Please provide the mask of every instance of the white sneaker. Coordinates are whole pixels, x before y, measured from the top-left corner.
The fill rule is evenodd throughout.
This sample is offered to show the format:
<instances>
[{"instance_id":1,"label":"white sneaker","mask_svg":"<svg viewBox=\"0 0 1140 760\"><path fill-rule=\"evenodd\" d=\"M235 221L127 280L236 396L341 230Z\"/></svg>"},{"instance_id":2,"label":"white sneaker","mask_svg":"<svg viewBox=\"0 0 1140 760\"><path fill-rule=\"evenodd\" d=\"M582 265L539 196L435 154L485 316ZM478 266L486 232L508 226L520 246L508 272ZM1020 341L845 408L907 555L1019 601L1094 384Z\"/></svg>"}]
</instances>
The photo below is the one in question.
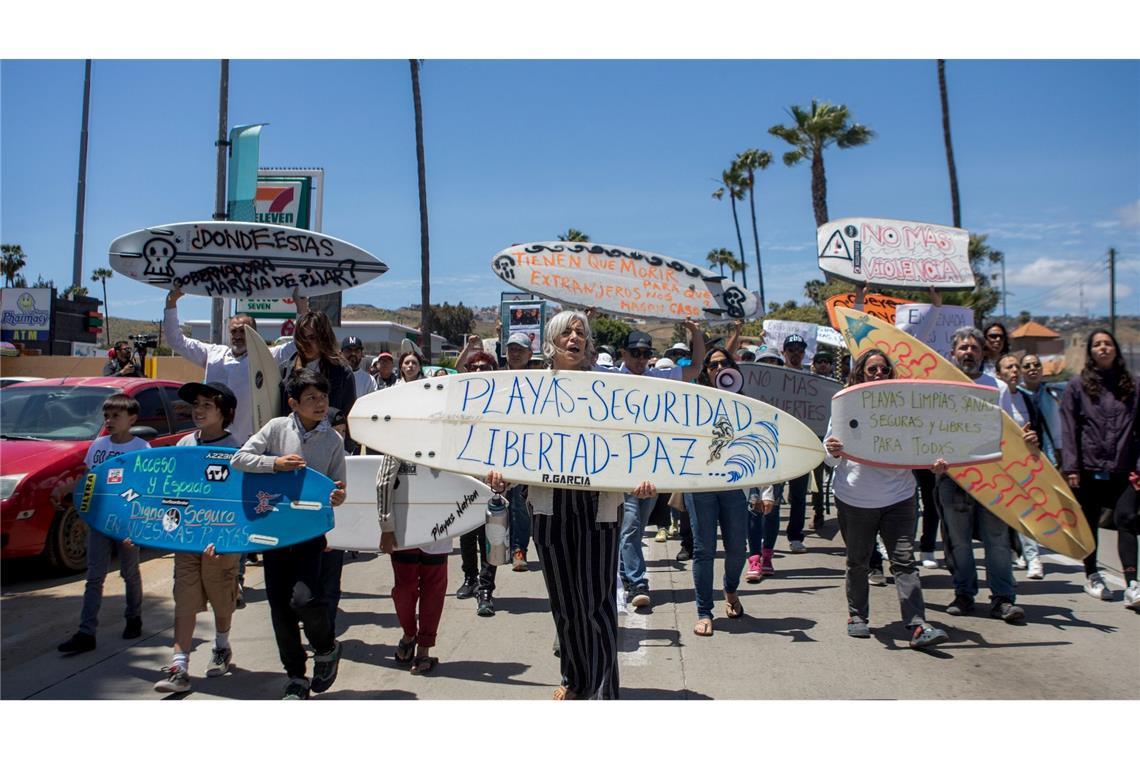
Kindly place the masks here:
<instances>
[{"instance_id":1,"label":"white sneaker","mask_svg":"<svg viewBox=\"0 0 1140 760\"><path fill-rule=\"evenodd\" d=\"M1084 590L1089 595L1101 600L1111 600L1113 595L1112 591L1106 586L1100 573L1092 573L1087 579Z\"/></svg>"},{"instance_id":2,"label":"white sneaker","mask_svg":"<svg viewBox=\"0 0 1140 760\"><path fill-rule=\"evenodd\" d=\"M802 541L789 541L790 552L796 554L802 553L806 553L806 549Z\"/></svg>"},{"instance_id":3,"label":"white sneaker","mask_svg":"<svg viewBox=\"0 0 1140 760\"><path fill-rule=\"evenodd\" d=\"M921 563L923 568L930 569L934 569L938 567L938 563L933 552L921 552Z\"/></svg>"},{"instance_id":4,"label":"white sneaker","mask_svg":"<svg viewBox=\"0 0 1140 760\"><path fill-rule=\"evenodd\" d=\"M1028 565L1024 557L1022 556L1018 556L1014 564L1015 568L1021 570L1025 570Z\"/></svg>"},{"instance_id":5,"label":"white sneaker","mask_svg":"<svg viewBox=\"0 0 1140 760\"><path fill-rule=\"evenodd\" d=\"M1029 562L1028 567L1027 578L1032 579L1042 579L1045 577L1045 573L1042 562L1039 558L1035 558Z\"/></svg>"},{"instance_id":6,"label":"white sneaker","mask_svg":"<svg viewBox=\"0 0 1140 760\"><path fill-rule=\"evenodd\" d=\"M879 586L886 586L887 582L883 570L871 570L868 576L868 581L870 585Z\"/></svg>"},{"instance_id":7,"label":"white sneaker","mask_svg":"<svg viewBox=\"0 0 1140 760\"><path fill-rule=\"evenodd\" d=\"M1140 611L1140 584L1136 581L1132 581L1124 593L1124 601L1127 609Z\"/></svg>"},{"instance_id":8,"label":"white sneaker","mask_svg":"<svg viewBox=\"0 0 1140 760\"><path fill-rule=\"evenodd\" d=\"M224 675L229 671L232 659L232 650L228 647L223 649L214 648L212 651L212 658L211 663L206 672L207 677L219 677Z\"/></svg>"},{"instance_id":9,"label":"white sneaker","mask_svg":"<svg viewBox=\"0 0 1140 760\"><path fill-rule=\"evenodd\" d=\"M154 684L154 691L161 693L183 693L189 691L191 687L190 679L186 670L179 666L170 665L172 666L162 668L161 671L165 677Z\"/></svg>"}]
</instances>

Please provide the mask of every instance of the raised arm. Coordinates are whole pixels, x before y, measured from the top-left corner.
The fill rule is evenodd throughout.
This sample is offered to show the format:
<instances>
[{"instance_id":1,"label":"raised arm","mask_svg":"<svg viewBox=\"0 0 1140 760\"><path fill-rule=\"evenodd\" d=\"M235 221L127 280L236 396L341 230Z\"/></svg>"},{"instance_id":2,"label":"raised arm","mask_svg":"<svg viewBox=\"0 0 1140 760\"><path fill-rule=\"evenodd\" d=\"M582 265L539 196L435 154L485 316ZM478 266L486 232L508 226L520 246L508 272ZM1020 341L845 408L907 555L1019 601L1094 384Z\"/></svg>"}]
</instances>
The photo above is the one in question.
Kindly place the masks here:
<instances>
[{"instance_id":1,"label":"raised arm","mask_svg":"<svg viewBox=\"0 0 1140 760\"><path fill-rule=\"evenodd\" d=\"M682 324L689 333L692 347L691 351L692 361L688 366L683 368L682 379L686 382L693 382L701 371L706 350L704 334L697 322L687 319Z\"/></svg>"},{"instance_id":2,"label":"raised arm","mask_svg":"<svg viewBox=\"0 0 1140 760\"><path fill-rule=\"evenodd\" d=\"M204 368L207 364L210 344L186 337L182 333L176 306L177 302L183 295L182 290L174 289L168 293L165 304L163 328L164 336L173 351L194 364Z\"/></svg>"}]
</instances>

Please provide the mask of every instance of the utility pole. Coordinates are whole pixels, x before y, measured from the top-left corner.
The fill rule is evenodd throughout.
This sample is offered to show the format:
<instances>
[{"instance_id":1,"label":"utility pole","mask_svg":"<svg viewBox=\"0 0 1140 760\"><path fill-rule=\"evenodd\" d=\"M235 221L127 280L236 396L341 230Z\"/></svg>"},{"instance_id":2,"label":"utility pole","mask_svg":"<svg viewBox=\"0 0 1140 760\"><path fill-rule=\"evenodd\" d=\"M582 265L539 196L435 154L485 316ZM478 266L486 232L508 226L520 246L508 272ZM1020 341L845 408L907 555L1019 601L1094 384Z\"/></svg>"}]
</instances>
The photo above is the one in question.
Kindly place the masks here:
<instances>
[{"instance_id":1,"label":"utility pole","mask_svg":"<svg viewBox=\"0 0 1140 760\"><path fill-rule=\"evenodd\" d=\"M73 259L73 275L72 284L75 288L79 288L83 275L83 236L85 209L85 195L88 137L89 112L91 81L91 59L86 59L85 66L84 93L83 97L77 193L75 231ZM109 339L109 324L108 326L108 341Z\"/></svg>"},{"instance_id":2,"label":"utility pole","mask_svg":"<svg viewBox=\"0 0 1140 760\"><path fill-rule=\"evenodd\" d=\"M219 92L219 111L218 134L216 143L217 151L216 189L215 208L213 218L216 222L227 219L226 206L226 169L229 144L227 140L229 59L221 59L221 66ZM223 344L223 298L213 298L211 304L211 342L217 345Z\"/></svg>"},{"instance_id":3,"label":"utility pole","mask_svg":"<svg viewBox=\"0 0 1140 760\"><path fill-rule=\"evenodd\" d=\"M1003 321L1008 318L1006 302L1007 290L1006 288L1005 259L1004 253L1001 257L1002 294Z\"/></svg>"},{"instance_id":4,"label":"utility pole","mask_svg":"<svg viewBox=\"0 0 1140 760\"><path fill-rule=\"evenodd\" d=\"M1115 335L1116 329L1115 287L1115 262L1116 252L1114 248L1109 248L1108 253L1109 283L1110 287L1109 308L1110 331Z\"/></svg>"}]
</instances>

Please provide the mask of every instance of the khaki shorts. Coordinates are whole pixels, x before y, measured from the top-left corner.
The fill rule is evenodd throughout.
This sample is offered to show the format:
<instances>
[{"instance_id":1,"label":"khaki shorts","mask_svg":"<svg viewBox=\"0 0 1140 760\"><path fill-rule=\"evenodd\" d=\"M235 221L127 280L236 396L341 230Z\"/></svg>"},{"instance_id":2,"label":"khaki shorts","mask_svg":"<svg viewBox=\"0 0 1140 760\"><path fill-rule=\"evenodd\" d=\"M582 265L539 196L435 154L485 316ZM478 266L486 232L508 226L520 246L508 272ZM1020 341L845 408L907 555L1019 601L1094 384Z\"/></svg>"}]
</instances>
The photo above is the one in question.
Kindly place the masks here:
<instances>
[{"instance_id":1,"label":"khaki shorts","mask_svg":"<svg viewBox=\"0 0 1140 760\"><path fill-rule=\"evenodd\" d=\"M175 617L183 617L206 611L208 600L216 614L227 615L232 614L236 608L238 566L240 558L238 554L223 555L215 559L210 559L194 553L176 553L174 565L174 587Z\"/></svg>"}]
</instances>

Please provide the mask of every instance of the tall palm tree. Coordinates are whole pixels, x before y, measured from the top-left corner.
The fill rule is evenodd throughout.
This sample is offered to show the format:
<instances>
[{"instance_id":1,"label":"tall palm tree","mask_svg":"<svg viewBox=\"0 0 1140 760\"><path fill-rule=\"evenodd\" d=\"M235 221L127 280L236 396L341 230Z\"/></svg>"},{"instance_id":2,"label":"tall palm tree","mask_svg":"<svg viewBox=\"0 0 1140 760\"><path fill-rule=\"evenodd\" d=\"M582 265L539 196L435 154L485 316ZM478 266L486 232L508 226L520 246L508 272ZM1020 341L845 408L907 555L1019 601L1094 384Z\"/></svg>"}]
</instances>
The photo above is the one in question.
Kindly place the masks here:
<instances>
[{"instance_id":1,"label":"tall palm tree","mask_svg":"<svg viewBox=\"0 0 1140 760\"><path fill-rule=\"evenodd\" d=\"M590 238L588 235L580 230L573 228L569 228L565 234L560 234L557 236L559 241L574 242L589 242Z\"/></svg>"},{"instance_id":2,"label":"tall palm tree","mask_svg":"<svg viewBox=\"0 0 1140 760\"><path fill-rule=\"evenodd\" d=\"M108 268L101 267L96 269L92 272L91 279L94 282L101 282L103 293L103 301L104 319L106 328L104 334L108 345L110 345L110 327L109 306L107 297L106 280L113 277L114 271Z\"/></svg>"},{"instance_id":3,"label":"tall palm tree","mask_svg":"<svg viewBox=\"0 0 1140 760\"><path fill-rule=\"evenodd\" d=\"M825 149L833 144L842 149L865 145L876 135L869 127L856 123L848 123L849 114L848 107L841 105L837 106L827 102L820 103L813 99L810 110L805 110L796 105L791 106L789 113L794 123L790 126L778 124L769 128L769 133L784 140L795 149L782 155L786 166L792 166L807 158L811 159L812 179L812 197L816 226L823 226L828 220L826 180L823 155Z\"/></svg>"},{"instance_id":4,"label":"tall palm tree","mask_svg":"<svg viewBox=\"0 0 1140 760\"><path fill-rule=\"evenodd\" d=\"M4 244L0 246L0 264L5 280L5 287L12 287L19 272L26 264L26 256L22 250L21 244Z\"/></svg>"},{"instance_id":5,"label":"tall palm tree","mask_svg":"<svg viewBox=\"0 0 1140 760\"><path fill-rule=\"evenodd\" d=\"M714 180L721 185L711 196L717 200L722 200L726 193L730 199L731 207L738 244L743 258L743 245L736 206L736 200L743 200L745 196L743 184L744 176L737 162L733 161L729 168L723 171L720 181ZM747 290L746 275L744 285Z\"/></svg>"},{"instance_id":6,"label":"tall palm tree","mask_svg":"<svg viewBox=\"0 0 1140 760\"><path fill-rule=\"evenodd\" d=\"M762 270L760 246L758 236L754 198L755 178L755 172L767 168L772 159L772 155L767 151L762 151L752 148L737 155L736 163L744 173L744 185L748 191L757 265L758 294L762 313L765 300L764 283ZM741 253L743 260L743 249Z\"/></svg>"},{"instance_id":7,"label":"tall palm tree","mask_svg":"<svg viewBox=\"0 0 1140 760\"><path fill-rule=\"evenodd\" d=\"M942 126L949 173L952 207L953 227L961 227L961 218L958 185L950 131L949 109L945 75L945 59L937 59L937 68L939 89L942 111Z\"/></svg>"},{"instance_id":8,"label":"tall palm tree","mask_svg":"<svg viewBox=\"0 0 1140 760\"><path fill-rule=\"evenodd\" d=\"M725 277L725 266L728 265L731 271L732 262L737 262L734 254L729 250L725 248L712 249L707 255L705 260L710 266L718 268L721 276Z\"/></svg>"},{"instance_id":9,"label":"tall palm tree","mask_svg":"<svg viewBox=\"0 0 1140 760\"><path fill-rule=\"evenodd\" d=\"M421 309L420 342L423 356L430 361L431 354L431 318L430 295L429 236L426 190L426 175L425 166L421 98L419 72L422 62L416 59L409 59L411 74L414 107L419 199L421 250Z\"/></svg>"},{"instance_id":10,"label":"tall palm tree","mask_svg":"<svg viewBox=\"0 0 1140 760\"><path fill-rule=\"evenodd\" d=\"M729 256L729 260L726 262L734 282L736 281L736 274L741 273L746 278L746 273L747 263L742 259L737 259L730 251ZM746 283L743 287L747 288Z\"/></svg>"}]
</instances>

